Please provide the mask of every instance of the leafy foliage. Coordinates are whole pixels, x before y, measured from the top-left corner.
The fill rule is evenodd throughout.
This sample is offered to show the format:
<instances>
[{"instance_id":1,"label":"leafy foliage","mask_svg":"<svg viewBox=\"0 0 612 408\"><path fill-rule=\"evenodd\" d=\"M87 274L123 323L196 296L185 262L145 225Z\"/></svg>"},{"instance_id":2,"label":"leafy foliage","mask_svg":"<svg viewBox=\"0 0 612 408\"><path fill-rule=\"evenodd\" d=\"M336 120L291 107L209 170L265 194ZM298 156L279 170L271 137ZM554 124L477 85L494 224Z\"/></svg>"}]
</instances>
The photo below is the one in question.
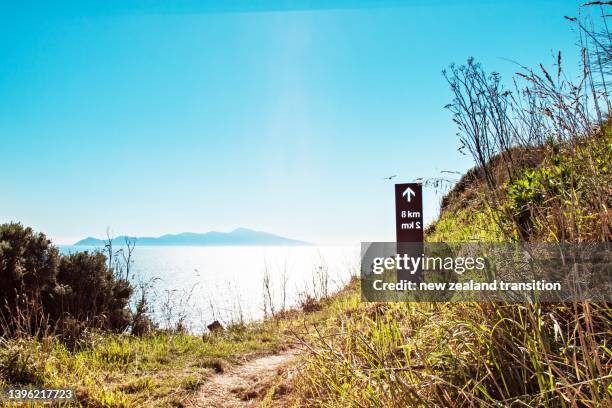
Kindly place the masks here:
<instances>
[{"instance_id":1,"label":"leafy foliage","mask_svg":"<svg viewBox=\"0 0 612 408\"><path fill-rule=\"evenodd\" d=\"M58 250L43 233L38 233L17 223L0 225L0 295L5 302L0 307L1 322L0 333L16 335L22 333L26 334L57 333L67 340L74 341L85 328L97 328L120 332L126 329L130 321L130 311L127 304L134 289L127 280L117 278L112 269L108 268L104 254L83 252L67 255L60 255Z\"/></svg>"},{"instance_id":2,"label":"leafy foliage","mask_svg":"<svg viewBox=\"0 0 612 408\"><path fill-rule=\"evenodd\" d=\"M56 276L60 258L58 251L42 233L36 233L30 228L25 228L18 223L0 224L0 298L3 304L0 305L0 314L17 307L21 296L26 295L30 298L38 298L50 295L56 287Z\"/></svg>"}]
</instances>

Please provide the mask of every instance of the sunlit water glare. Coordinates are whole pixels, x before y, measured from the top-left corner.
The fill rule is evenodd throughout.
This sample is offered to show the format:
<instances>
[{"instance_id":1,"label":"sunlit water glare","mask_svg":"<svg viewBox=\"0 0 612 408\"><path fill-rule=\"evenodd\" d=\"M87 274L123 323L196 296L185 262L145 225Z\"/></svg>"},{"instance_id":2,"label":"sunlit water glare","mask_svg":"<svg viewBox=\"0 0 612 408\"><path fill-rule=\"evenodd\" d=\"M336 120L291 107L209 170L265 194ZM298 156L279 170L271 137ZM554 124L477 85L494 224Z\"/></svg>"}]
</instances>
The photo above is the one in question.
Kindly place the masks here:
<instances>
[{"instance_id":1,"label":"sunlit water glare","mask_svg":"<svg viewBox=\"0 0 612 408\"><path fill-rule=\"evenodd\" d=\"M286 278L286 307L295 306L301 293L308 290L311 294L317 289L316 278L317 272L325 271L329 273L329 292L338 291L358 270L359 246L341 246L251 247L239 246L205 247L183 246L137 246L134 252L132 268L134 284L152 282L150 293L154 319L162 326L175 323L182 316L191 332L200 332L215 319L225 324L242 319L248 321L263 318L263 281L264 271L268 271L272 285L272 293L276 310L282 307L282 288L283 274ZM98 248L82 246L65 246L60 249L64 253L86 250L92 251Z\"/></svg>"}]
</instances>

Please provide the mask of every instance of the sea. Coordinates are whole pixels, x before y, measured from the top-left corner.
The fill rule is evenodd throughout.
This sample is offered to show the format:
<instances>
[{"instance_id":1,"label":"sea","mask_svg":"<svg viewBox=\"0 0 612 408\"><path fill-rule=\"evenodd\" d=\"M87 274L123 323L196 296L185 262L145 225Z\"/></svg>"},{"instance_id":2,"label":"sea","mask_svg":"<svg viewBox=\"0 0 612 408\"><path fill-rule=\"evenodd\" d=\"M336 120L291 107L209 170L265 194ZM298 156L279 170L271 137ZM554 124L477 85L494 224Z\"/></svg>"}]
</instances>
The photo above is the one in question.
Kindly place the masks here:
<instances>
[{"instance_id":1,"label":"sea","mask_svg":"<svg viewBox=\"0 0 612 408\"><path fill-rule=\"evenodd\" d=\"M359 271L359 245L351 246L138 246L133 251L130 279L136 289L135 300L142 290L146 291L150 306L150 315L161 328L171 328L179 324L191 332L197 333L205 331L206 326L217 319L224 325L261 319L271 314L270 298L275 312L296 306L304 295L320 296L338 291ZM82 246L59 246L64 254L80 251L100 251L102 247ZM267 276L269 284L264 286Z\"/></svg>"}]
</instances>

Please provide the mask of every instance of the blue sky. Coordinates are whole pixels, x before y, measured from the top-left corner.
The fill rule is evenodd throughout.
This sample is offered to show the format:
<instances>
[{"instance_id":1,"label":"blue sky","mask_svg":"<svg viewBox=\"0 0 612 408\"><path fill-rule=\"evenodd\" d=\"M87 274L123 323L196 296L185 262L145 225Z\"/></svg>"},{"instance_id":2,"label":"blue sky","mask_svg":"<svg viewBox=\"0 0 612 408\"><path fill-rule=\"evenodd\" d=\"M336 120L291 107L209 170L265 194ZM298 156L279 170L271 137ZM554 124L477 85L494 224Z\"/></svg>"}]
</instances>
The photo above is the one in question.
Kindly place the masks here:
<instances>
[{"instance_id":1,"label":"blue sky","mask_svg":"<svg viewBox=\"0 0 612 408\"><path fill-rule=\"evenodd\" d=\"M457 152L458 143L449 112L442 108L452 98L440 71L452 62L460 63L472 56L508 79L517 68L507 58L532 66L540 62L551 63L551 54L560 48L569 67L576 66L575 37L563 15L576 15L576 1L376 1L243 1L161 2L0 2L0 222L18 221L42 231L60 243L69 243L85 236L102 236L108 226L117 234L156 235L186 231L228 230L245 226L320 243L347 243L394 239L393 185L382 177L398 173L397 182L440 175L441 170L465 171L473 163ZM439 199L432 190L426 192L425 216L429 221L436 215Z\"/></svg>"}]
</instances>

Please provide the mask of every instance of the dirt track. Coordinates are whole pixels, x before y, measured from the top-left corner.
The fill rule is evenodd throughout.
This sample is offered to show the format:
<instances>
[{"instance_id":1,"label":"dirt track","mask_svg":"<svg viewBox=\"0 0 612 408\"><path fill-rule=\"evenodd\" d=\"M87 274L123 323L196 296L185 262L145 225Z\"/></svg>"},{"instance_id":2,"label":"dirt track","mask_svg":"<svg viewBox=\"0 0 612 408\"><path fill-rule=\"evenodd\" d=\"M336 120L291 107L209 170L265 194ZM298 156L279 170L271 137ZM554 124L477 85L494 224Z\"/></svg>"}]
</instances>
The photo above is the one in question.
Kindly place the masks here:
<instances>
[{"instance_id":1,"label":"dirt track","mask_svg":"<svg viewBox=\"0 0 612 408\"><path fill-rule=\"evenodd\" d=\"M272 392L276 394L275 398L281 398L285 390L284 382L291 374L291 363L296 361L299 352L295 349L289 349L278 354L268 355L250 360L241 365L233 366L225 372L216 374L206 382L202 386L194 398L185 404L189 407L216 407L232 408L241 407L257 407L267 395Z\"/></svg>"}]
</instances>

